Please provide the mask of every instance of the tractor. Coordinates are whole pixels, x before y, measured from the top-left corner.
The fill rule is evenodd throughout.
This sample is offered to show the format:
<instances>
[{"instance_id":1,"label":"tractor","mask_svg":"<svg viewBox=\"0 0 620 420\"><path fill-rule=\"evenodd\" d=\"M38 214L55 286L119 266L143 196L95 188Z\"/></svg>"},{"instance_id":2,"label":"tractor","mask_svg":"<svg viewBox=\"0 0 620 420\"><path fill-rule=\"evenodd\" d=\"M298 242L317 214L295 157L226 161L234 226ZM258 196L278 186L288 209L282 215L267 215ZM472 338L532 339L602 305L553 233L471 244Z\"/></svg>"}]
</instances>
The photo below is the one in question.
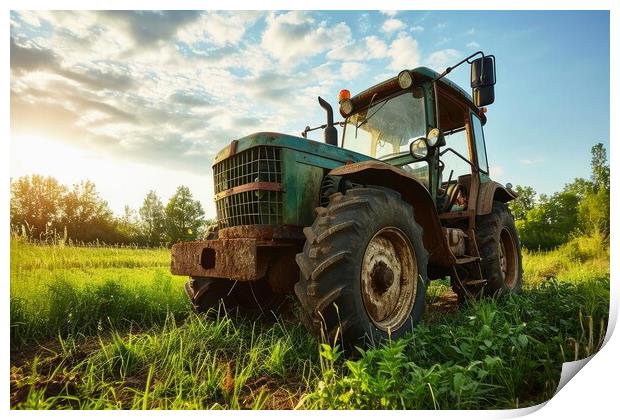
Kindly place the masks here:
<instances>
[{"instance_id":1,"label":"tractor","mask_svg":"<svg viewBox=\"0 0 620 420\"><path fill-rule=\"evenodd\" d=\"M185 288L194 309L201 313L224 306L249 311L274 311L289 295L297 296L302 323L322 340L337 340L344 348L364 347L401 336L415 327L423 318L426 290L430 280L448 278L460 302L480 296L498 296L520 292L522 285L521 243L507 203L517 197L510 184L505 186L490 179L483 127L486 122L486 106L494 103L496 78L495 57L478 51L440 74L424 66L406 70L354 96L342 89L337 100L344 122L334 123L333 110L327 101L317 98L327 114L327 123L317 128L306 127L301 136L262 131L233 141L215 156L213 171L217 223L202 240L177 243L172 248L171 272L190 277ZM471 67L471 96L445 76L466 61ZM308 131L324 128L324 142L306 139ZM339 139L337 126L344 127Z\"/></svg>"}]
</instances>

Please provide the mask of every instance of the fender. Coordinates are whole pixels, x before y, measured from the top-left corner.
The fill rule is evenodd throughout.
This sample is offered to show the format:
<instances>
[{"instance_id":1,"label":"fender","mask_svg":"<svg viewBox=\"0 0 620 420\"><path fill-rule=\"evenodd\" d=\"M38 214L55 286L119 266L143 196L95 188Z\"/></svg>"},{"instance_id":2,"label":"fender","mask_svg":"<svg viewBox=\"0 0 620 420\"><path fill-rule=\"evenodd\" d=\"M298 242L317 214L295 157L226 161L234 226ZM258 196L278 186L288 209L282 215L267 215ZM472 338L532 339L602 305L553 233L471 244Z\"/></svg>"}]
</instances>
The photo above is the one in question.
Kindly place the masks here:
<instances>
[{"instance_id":1,"label":"fender","mask_svg":"<svg viewBox=\"0 0 620 420\"><path fill-rule=\"evenodd\" d=\"M329 175L344 177L352 182L367 185L374 185L389 188L399 192L404 200L411 204L415 211L415 220L423 227L423 239L424 245L429 254L429 261L440 266L448 266L454 264L454 258L443 235L443 231L435 205L430 194L423 184L402 169L379 161L363 161L365 162L352 163L330 170Z\"/></svg>"},{"instance_id":2,"label":"fender","mask_svg":"<svg viewBox=\"0 0 620 420\"><path fill-rule=\"evenodd\" d=\"M515 199L519 195L511 189L505 187L499 183L494 181L481 183L476 214L479 215L484 215L492 213L493 201L498 201L506 203Z\"/></svg>"}]
</instances>

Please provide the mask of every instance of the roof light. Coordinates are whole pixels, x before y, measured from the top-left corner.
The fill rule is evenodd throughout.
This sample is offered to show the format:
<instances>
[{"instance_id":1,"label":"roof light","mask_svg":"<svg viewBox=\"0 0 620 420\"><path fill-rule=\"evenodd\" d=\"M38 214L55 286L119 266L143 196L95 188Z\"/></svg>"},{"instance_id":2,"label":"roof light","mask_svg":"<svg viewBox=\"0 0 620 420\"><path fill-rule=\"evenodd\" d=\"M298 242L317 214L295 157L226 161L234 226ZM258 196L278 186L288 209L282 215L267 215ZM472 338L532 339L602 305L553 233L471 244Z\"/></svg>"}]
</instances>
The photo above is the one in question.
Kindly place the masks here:
<instances>
[{"instance_id":1,"label":"roof light","mask_svg":"<svg viewBox=\"0 0 620 420\"><path fill-rule=\"evenodd\" d=\"M343 117L347 117L349 115L353 112L353 104L351 100L349 99L345 99L340 102L340 112Z\"/></svg>"},{"instance_id":2,"label":"roof light","mask_svg":"<svg viewBox=\"0 0 620 420\"><path fill-rule=\"evenodd\" d=\"M402 70L398 75L398 83L401 89L406 89L412 86L413 82L413 78L411 72L408 70Z\"/></svg>"},{"instance_id":3,"label":"roof light","mask_svg":"<svg viewBox=\"0 0 620 420\"><path fill-rule=\"evenodd\" d=\"M338 98L338 103L340 103L345 100L349 100L351 97L350 91L346 89L342 89L339 93Z\"/></svg>"}]
</instances>

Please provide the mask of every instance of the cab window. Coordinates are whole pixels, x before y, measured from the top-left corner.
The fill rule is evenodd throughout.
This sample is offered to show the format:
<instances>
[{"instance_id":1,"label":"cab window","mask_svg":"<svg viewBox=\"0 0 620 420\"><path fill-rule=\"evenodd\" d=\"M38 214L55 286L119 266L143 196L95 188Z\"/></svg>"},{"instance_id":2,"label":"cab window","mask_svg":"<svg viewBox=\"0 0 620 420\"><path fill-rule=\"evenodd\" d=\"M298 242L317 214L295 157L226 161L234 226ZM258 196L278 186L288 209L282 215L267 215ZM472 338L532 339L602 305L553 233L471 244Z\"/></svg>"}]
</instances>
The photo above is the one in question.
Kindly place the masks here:
<instances>
[{"instance_id":1,"label":"cab window","mask_svg":"<svg viewBox=\"0 0 620 420\"><path fill-rule=\"evenodd\" d=\"M472 113L471 118L475 143L476 151L477 158L479 167L482 172L488 173L488 162L487 157L483 130L482 125L480 119L476 115Z\"/></svg>"},{"instance_id":2,"label":"cab window","mask_svg":"<svg viewBox=\"0 0 620 420\"><path fill-rule=\"evenodd\" d=\"M451 152L446 152L441 159L444 165L441 182L447 182L452 170L452 182L458 179L458 177L462 175L471 174L471 166L457 155ZM446 147L450 148L469 160L470 159L467 138L467 133L464 126L462 128L445 133Z\"/></svg>"}]
</instances>

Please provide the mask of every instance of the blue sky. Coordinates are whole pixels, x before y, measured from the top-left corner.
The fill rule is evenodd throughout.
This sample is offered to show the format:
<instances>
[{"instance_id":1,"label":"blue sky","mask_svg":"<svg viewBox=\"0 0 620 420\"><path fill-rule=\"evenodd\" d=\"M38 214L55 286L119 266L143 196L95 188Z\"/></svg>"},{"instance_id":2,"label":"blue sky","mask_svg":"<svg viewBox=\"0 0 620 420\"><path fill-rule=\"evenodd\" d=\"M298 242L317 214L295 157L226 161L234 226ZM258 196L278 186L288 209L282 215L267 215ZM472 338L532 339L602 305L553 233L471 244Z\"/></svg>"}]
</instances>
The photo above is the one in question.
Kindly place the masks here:
<instances>
[{"instance_id":1,"label":"blue sky","mask_svg":"<svg viewBox=\"0 0 620 420\"><path fill-rule=\"evenodd\" d=\"M265 12L11 12L11 177L43 172L69 184L88 177L95 182L102 195L118 214L126 203L136 209L150 188L156 189L166 200L178 184L187 184L202 202L209 216L213 216L211 166L213 155L233 139L257 131L279 131L297 134L306 126L324 123L324 113L315 100L319 94L335 105L338 91L345 87L355 93L404 69L425 65L440 71L479 49L497 57L496 103L489 107L486 140L492 176L499 181L531 186L539 192L552 193L574 178L589 176L590 148L597 142L603 142L609 150L609 13L604 11L497 11L417 11L389 12L371 11ZM469 91L467 66L451 72L450 78Z\"/></svg>"}]
</instances>

